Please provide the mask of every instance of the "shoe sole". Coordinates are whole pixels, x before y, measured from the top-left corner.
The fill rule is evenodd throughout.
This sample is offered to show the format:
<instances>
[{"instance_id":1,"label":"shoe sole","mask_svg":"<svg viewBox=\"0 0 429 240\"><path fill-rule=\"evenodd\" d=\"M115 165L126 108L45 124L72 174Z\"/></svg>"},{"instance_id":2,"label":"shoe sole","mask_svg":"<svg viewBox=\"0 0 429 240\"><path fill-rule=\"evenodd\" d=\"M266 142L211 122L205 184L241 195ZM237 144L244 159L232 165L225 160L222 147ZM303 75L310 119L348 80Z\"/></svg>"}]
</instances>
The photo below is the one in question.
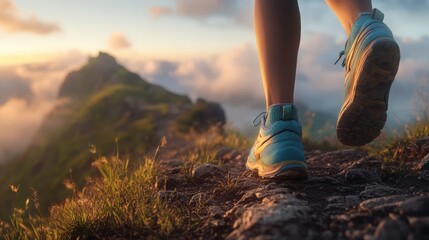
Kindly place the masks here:
<instances>
[{"instance_id":1,"label":"shoe sole","mask_svg":"<svg viewBox=\"0 0 429 240\"><path fill-rule=\"evenodd\" d=\"M257 173L260 177L269 179L278 180L304 180L308 178L307 169L306 165L304 162L296 160L290 160L284 161L274 165L265 165L262 161L258 160L254 163L247 161L245 166L250 170Z\"/></svg>"},{"instance_id":2,"label":"shoe sole","mask_svg":"<svg viewBox=\"0 0 429 240\"><path fill-rule=\"evenodd\" d=\"M351 91L344 103L341 109L337 123L337 136L339 141L345 145L354 146L362 146L370 142L379 136L385 124L387 118L388 100L390 88L393 82L399 66L400 54L399 45L392 39L377 39L367 47L368 50L364 53L356 71L357 76Z\"/></svg>"}]
</instances>

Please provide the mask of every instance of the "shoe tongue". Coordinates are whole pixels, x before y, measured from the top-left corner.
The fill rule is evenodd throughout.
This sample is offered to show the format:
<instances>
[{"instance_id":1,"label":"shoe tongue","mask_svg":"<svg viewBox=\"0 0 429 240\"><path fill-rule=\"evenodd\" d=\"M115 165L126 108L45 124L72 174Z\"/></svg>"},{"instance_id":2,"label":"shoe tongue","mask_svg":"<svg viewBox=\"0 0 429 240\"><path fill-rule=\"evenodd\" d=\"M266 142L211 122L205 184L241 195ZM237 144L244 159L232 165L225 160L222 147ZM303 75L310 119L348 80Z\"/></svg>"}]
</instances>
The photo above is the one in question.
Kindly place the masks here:
<instances>
[{"instance_id":1,"label":"shoe tongue","mask_svg":"<svg viewBox=\"0 0 429 240\"><path fill-rule=\"evenodd\" d=\"M270 106L267 112L265 123L265 127L269 127L274 123L278 121L293 120L294 120L298 121L298 117L297 108L292 104L279 105L281 104L277 105L274 105Z\"/></svg>"}]
</instances>

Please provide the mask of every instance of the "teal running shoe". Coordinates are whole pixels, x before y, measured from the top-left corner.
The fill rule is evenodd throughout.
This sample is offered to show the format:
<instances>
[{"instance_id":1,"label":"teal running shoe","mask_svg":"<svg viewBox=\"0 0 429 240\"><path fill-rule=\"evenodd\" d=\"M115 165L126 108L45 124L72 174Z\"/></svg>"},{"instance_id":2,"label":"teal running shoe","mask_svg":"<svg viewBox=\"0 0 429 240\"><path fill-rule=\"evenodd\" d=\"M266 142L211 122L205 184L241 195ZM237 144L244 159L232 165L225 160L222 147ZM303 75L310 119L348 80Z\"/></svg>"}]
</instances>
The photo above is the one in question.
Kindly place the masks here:
<instances>
[{"instance_id":1,"label":"teal running shoe","mask_svg":"<svg viewBox=\"0 0 429 240\"><path fill-rule=\"evenodd\" d=\"M398 69L400 58L400 52L399 47L394 39L391 31L383 22L384 14L380 11L375 9L370 13L361 14L352 27L351 33L346 43L345 50L341 52L338 60L345 54L343 65L346 69L345 82L345 99L338 117L337 124L337 136L340 142L346 145L355 146L361 146L370 142L379 135L385 124L387 117L388 101L390 88Z\"/></svg>"},{"instance_id":2,"label":"teal running shoe","mask_svg":"<svg viewBox=\"0 0 429 240\"><path fill-rule=\"evenodd\" d=\"M307 167L305 161L304 150L302 142L302 127L298 120L297 110L294 105L288 104L286 105L272 105L260 120L261 126L259 133L255 142L249 153L246 164L247 168L253 171L257 171L260 177L278 179L303 179L307 178Z\"/></svg>"}]
</instances>

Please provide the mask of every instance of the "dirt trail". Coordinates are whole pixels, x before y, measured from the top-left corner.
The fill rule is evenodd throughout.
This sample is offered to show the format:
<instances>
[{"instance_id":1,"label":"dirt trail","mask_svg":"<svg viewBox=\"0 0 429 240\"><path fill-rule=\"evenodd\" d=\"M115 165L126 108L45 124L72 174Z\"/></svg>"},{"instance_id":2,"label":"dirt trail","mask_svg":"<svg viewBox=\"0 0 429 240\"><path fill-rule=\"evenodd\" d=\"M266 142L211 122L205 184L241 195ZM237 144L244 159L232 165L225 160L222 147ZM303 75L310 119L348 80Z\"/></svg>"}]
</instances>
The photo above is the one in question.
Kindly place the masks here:
<instances>
[{"instance_id":1,"label":"dirt trail","mask_svg":"<svg viewBox=\"0 0 429 240\"><path fill-rule=\"evenodd\" d=\"M400 167L396 164L388 165L380 159L369 156L367 152L360 150L347 150L323 153L319 151L307 152L307 162L309 166L309 179L304 181L290 181L278 182L260 179L254 174L245 169L244 164L247 152L242 150L223 148L218 150L217 157L225 163L219 166L207 164L193 166L193 172L187 175L182 170L189 164L181 158L181 154L191 147L185 143L177 144L162 155L161 165L166 173L160 194L173 202L178 202L183 206L199 206L197 214L201 221L194 229L179 238L224 239L384 239L429 239L429 154L429 139L419 139L419 158ZM182 151L176 149L180 146Z\"/></svg>"}]
</instances>

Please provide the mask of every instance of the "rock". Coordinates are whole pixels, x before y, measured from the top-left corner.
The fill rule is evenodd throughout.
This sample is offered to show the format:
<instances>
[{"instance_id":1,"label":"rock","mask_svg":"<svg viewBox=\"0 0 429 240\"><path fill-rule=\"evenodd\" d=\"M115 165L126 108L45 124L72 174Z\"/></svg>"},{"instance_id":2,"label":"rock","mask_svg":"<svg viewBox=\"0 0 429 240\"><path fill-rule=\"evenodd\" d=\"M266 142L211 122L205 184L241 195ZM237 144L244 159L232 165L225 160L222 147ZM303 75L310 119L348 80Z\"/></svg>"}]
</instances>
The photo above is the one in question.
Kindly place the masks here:
<instances>
[{"instance_id":1,"label":"rock","mask_svg":"<svg viewBox=\"0 0 429 240\"><path fill-rule=\"evenodd\" d=\"M347 207L349 207L357 205L360 203L360 200L358 196L356 195L349 195L345 196L345 202Z\"/></svg>"},{"instance_id":2,"label":"rock","mask_svg":"<svg viewBox=\"0 0 429 240\"><path fill-rule=\"evenodd\" d=\"M183 132L187 132L192 129L198 132L202 132L207 130L213 126L223 126L226 122L226 117L224 112L222 108L218 103L208 102L202 99L197 99L197 101L191 108L186 111L182 112L179 116L175 124L178 131Z\"/></svg>"},{"instance_id":3,"label":"rock","mask_svg":"<svg viewBox=\"0 0 429 240\"><path fill-rule=\"evenodd\" d=\"M366 199L380 197L392 195L402 194L400 193L404 192L400 189L387 186L383 185L368 185L365 189L365 190L360 193L359 196L361 198Z\"/></svg>"},{"instance_id":4,"label":"rock","mask_svg":"<svg viewBox=\"0 0 429 240\"><path fill-rule=\"evenodd\" d=\"M409 218L409 223L412 228L413 228L413 233L410 238L412 238L409 240L425 239L429 239L429 217L418 218L412 217L413 218Z\"/></svg>"},{"instance_id":5,"label":"rock","mask_svg":"<svg viewBox=\"0 0 429 240\"><path fill-rule=\"evenodd\" d=\"M381 197L369 199L364 201L359 204L359 208L362 210L367 211L389 211L393 208L398 206L409 196L405 195L393 195L391 196Z\"/></svg>"},{"instance_id":6,"label":"rock","mask_svg":"<svg viewBox=\"0 0 429 240\"><path fill-rule=\"evenodd\" d=\"M235 149L233 149L229 147L221 147L216 153L215 158L218 159L225 161L230 161L241 157L242 153L239 151Z\"/></svg>"},{"instance_id":7,"label":"rock","mask_svg":"<svg viewBox=\"0 0 429 240\"><path fill-rule=\"evenodd\" d=\"M426 182L429 182L429 170L423 170L419 172L418 179Z\"/></svg>"},{"instance_id":8,"label":"rock","mask_svg":"<svg viewBox=\"0 0 429 240\"><path fill-rule=\"evenodd\" d=\"M379 174L377 172L360 168L351 168L353 169L348 169L345 174L345 177L347 181L354 182L358 182L362 183L369 182L369 183L374 182L381 182L381 178Z\"/></svg>"},{"instance_id":9,"label":"rock","mask_svg":"<svg viewBox=\"0 0 429 240\"><path fill-rule=\"evenodd\" d=\"M417 170L423 171L421 170L429 170L429 152L421 161L421 162L416 166Z\"/></svg>"},{"instance_id":10,"label":"rock","mask_svg":"<svg viewBox=\"0 0 429 240\"><path fill-rule=\"evenodd\" d=\"M414 140L414 144L418 146L421 146L426 144L429 143L429 137L423 137L425 138L421 138Z\"/></svg>"},{"instance_id":11,"label":"rock","mask_svg":"<svg viewBox=\"0 0 429 240\"><path fill-rule=\"evenodd\" d=\"M402 221L398 220L384 219L386 220L381 221L377 227L375 233L374 240L402 240L407 239L409 228L407 224Z\"/></svg>"},{"instance_id":12,"label":"rock","mask_svg":"<svg viewBox=\"0 0 429 240\"><path fill-rule=\"evenodd\" d=\"M240 151L236 150L233 150L223 156L222 160L227 161L235 160L236 159L240 159L241 157L242 156Z\"/></svg>"},{"instance_id":13,"label":"rock","mask_svg":"<svg viewBox=\"0 0 429 240\"><path fill-rule=\"evenodd\" d=\"M173 190L177 188L180 185L181 181L180 177L178 176L170 176L166 175L168 176L163 176L157 179L157 180L155 183L155 188L161 190Z\"/></svg>"},{"instance_id":14,"label":"rock","mask_svg":"<svg viewBox=\"0 0 429 240\"><path fill-rule=\"evenodd\" d=\"M345 202L344 196L332 196L327 198L326 197L326 201L329 203L341 203Z\"/></svg>"},{"instance_id":15,"label":"rock","mask_svg":"<svg viewBox=\"0 0 429 240\"><path fill-rule=\"evenodd\" d=\"M203 164L195 167L192 171L192 176L196 179L202 181L204 181L215 178L218 179L224 178L226 174L224 170L220 167L216 165L212 164Z\"/></svg>"},{"instance_id":16,"label":"rock","mask_svg":"<svg viewBox=\"0 0 429 240\"><path fill-rule=\"evenodd\" d=\"M400 208L400 213L404 215L411 216L421 217L424 216L429 216L429 196L419 196L417 197L409 198L402 203L399 208Z\"/></svg>"},{"instance_id":17,"label":"rock","mask_svg":"<svg viewBox=\"0 0 429 240\"><path fill-rule=\"evenodd\" d=\"M311 210L304 201L301 201L297 199L290 194L277 194L263 199L261 203L254 204L246 209L233 225L234 231L229 234L227 239L308 239L311 234L306 223L310 222L310 216Z\"/></svg>"},{"instance_id":18,"label":"rock","mask_svg":"<svg viewBox=\"0 0 429 240\"><path fill-rule=\"evenodd\" d=\"M221 148L216 152L215 157L217 159L223 159L223 157L233 150L232 148L228 147L223 147Z\"/></svg>"},{"instance_id":19,"label":"rock","mask_svg":"<svg viewBox=\"0 0 429 240\"><path fill-rule=\"evenodd\" d=\"M170 168L174 168L183 166L185 162L184 161L183 159L164 159L159 161L160 165L166 166L166 167Z\"/></svg>"}]
</instances>

